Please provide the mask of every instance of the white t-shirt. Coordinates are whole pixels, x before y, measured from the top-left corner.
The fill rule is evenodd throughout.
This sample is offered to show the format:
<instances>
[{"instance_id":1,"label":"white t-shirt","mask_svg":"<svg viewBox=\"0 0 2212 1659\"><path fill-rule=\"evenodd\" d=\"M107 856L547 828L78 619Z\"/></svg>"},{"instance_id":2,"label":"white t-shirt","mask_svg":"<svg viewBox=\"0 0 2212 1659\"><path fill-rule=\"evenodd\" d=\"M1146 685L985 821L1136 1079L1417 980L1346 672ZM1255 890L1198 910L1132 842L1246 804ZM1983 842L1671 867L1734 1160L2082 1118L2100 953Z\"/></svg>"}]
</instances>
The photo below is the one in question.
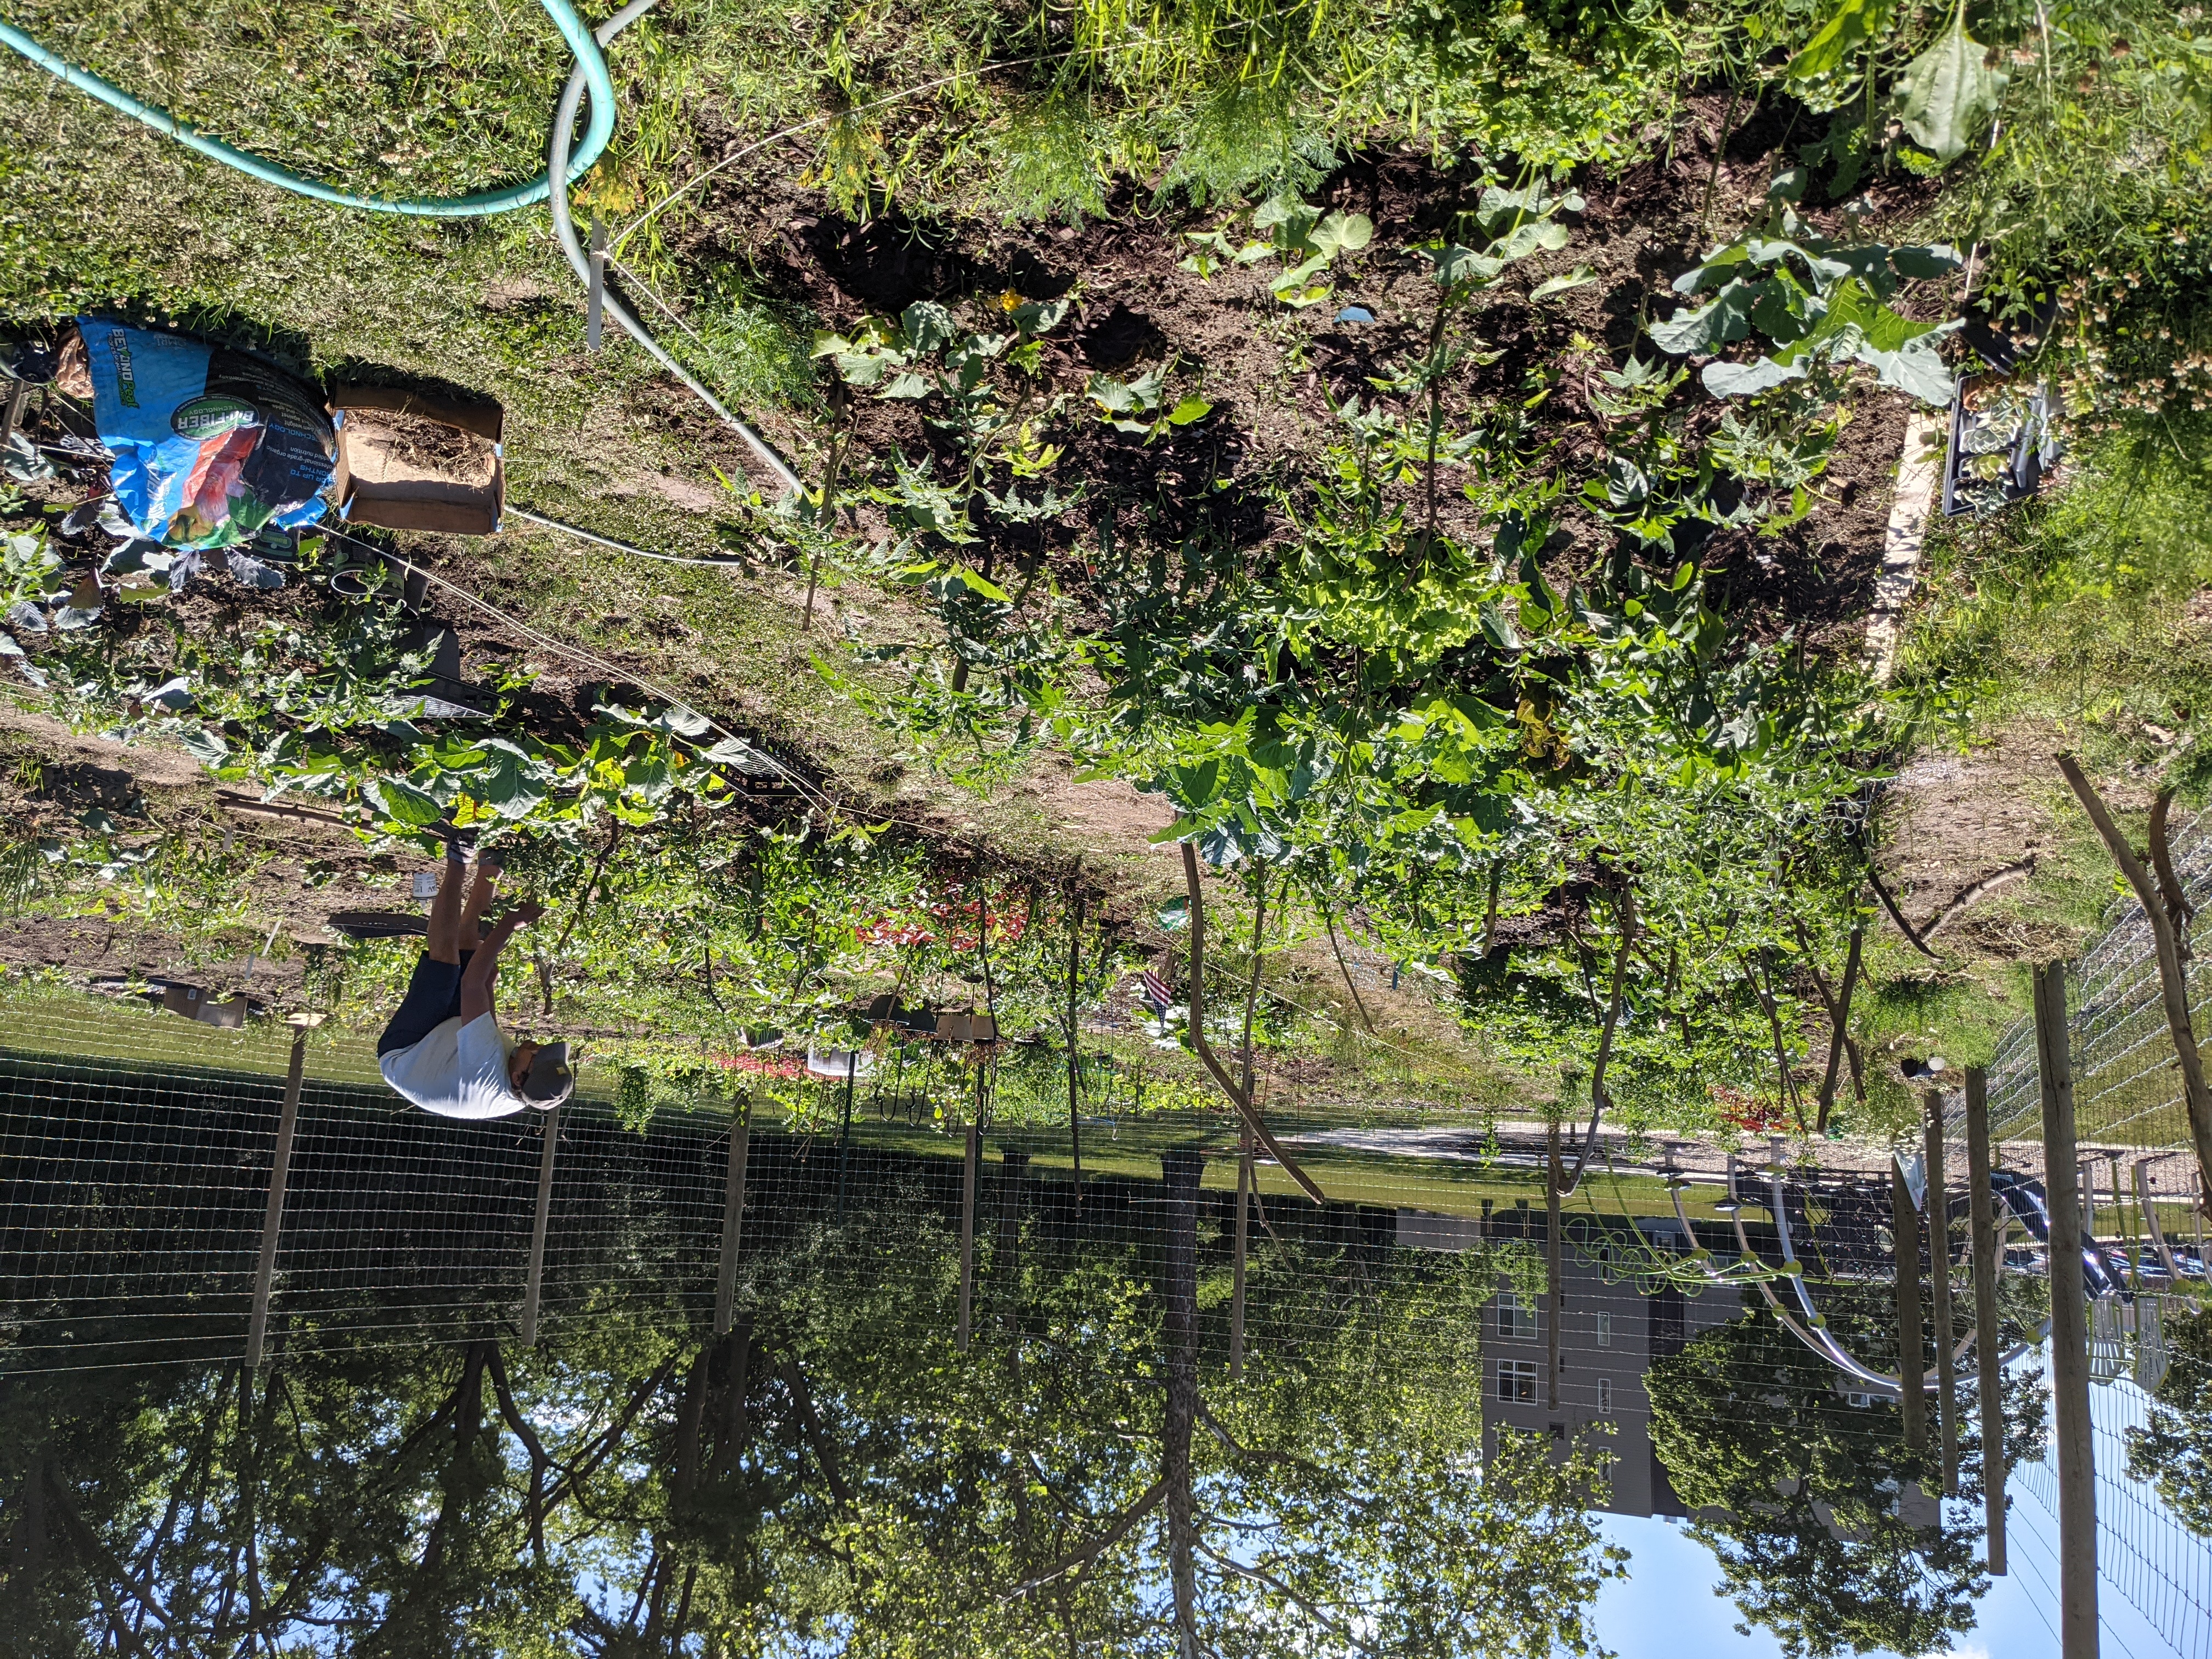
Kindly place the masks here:
<instances>
[{"instance_id":1,"label":"white t-shirt","mask_svg":"<svg viewBox=\"0 0 2212 1659\"><path fill-rule=\"evenodd\" d=\"M427 1111L454 1118L477 1120L503 1116L526 1109L526 1104L510 1088L507 1067L513 1045L501 1031L494 1016L489 1012L466 1022L458 1016L445 1020L412 1046L386 1054L380 1063L386 1081L403 1097Z\"/></svg>"}]
</instances>

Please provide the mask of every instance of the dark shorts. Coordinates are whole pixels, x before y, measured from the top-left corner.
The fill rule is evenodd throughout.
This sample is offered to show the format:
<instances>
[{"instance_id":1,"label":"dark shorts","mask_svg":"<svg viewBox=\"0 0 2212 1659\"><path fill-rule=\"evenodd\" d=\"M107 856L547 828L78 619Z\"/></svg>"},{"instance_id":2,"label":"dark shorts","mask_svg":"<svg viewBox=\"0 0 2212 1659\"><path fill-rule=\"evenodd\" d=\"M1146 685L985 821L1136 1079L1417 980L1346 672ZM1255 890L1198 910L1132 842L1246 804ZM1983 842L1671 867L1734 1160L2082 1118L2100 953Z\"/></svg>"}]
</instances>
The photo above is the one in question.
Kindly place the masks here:
<instances>
[{"instance_id":1,"label":"dark shorts","mask_svg":"<svg viewBox=\"0 0 2212 1659\"><path fill-rule=\"evenodd\" d=\"M407 993L380 1041L376 1051L379 1058L416 1044L446 1020L460 1016L461 981L473 951L463 951L459 963L439 963L425 954L417 959Z\"/></svg>"}]
</instances>

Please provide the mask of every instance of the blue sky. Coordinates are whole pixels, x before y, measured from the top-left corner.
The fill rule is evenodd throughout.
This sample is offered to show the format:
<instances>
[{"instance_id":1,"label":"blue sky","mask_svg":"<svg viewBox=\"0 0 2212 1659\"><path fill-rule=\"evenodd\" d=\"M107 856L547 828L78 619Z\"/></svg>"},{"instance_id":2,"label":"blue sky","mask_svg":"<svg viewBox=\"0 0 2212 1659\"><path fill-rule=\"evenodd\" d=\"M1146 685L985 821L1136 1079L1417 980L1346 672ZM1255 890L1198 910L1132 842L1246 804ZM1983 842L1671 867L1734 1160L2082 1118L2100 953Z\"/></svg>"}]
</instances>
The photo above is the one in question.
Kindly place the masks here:
<instances>
[{"instance_id":1,"label":"blue sky","mask_svg":"<svg viewBox=\"0 0 2212 1659\"><path fill-rule=\"evenodd\" d=\"M1717 1577L1712 1554L1678 1528L1656 1519L1603 1516L1606 1537L1632 1552L1629 1579L1607 1583L1599 1596L1595 1615L1597 1638L1622 1659L1779 1659L1780 1647L1766 1632L1755 1628L1748 1638L1736 1634L1735 1605L1711 1593ZM1977 1605L1978 1624L1948 1651L1951 1659L2057 1659L2055 1527L2035 1500L2023 1492L2014 1497L2008 1530L2012 1570ZM2154 1631L2108 1581L2100 1581L2100 1609L2106 1659L2172 1659L2176 1650ZM1879 1659L1900 1659L1884 1651Z\"/></svg>"}]
</instances>

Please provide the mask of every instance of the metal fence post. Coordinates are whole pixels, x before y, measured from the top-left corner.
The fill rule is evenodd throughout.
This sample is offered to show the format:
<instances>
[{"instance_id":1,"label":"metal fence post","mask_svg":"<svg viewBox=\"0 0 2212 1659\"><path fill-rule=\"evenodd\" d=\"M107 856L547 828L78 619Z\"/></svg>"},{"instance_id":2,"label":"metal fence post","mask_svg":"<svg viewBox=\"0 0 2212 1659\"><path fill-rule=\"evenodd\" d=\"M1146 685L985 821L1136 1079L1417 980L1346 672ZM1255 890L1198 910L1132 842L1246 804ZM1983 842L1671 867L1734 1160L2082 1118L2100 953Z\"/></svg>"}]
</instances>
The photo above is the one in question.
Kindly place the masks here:
<instances>
[{"instance_id":1,"label":"metal fence post","mask_svg":"<svg viewBox=\"0 0 2212 1659\"><path fill-rule=\"evenodd\" d=\"M1925 1096L1923 1206L1929 1250L1933 1316L1938 1375L1938 1423L1944 1495L1957 1496L1958 1445L1954 1329L1951 1297L1949 1237L1942 1098L1940 1091L1929 1090Z\"/></svg>"},{"instance_id":2,"label":"metal fence post","mask_svg":"<svg viewBox=\"0 0 2212 1659\"><path fill-rule=\"evenodd\" d=\"M1991 1150L1986 1097L1986 1073L1978 1066L1966 1071L1965 1084L1978 1373L1988 1571L1995 1577L2006 1574L2006 1474L1997 1305L1998 1243L1990 1181Z\"/></svg>"},{"instance_id":3,"label":"metal fence post","mask_svg":"<svg viewBox=\"0 0 2212 1659\"><path fill-rule=\"evenodd\" d=\"M520 1339L525 1346L534 1346L537 1338L543 1267L547 1238L561 1109L557 1105L543 1113L541 1164Z\"/></svg>"},{"instance_id":4,"label":"metal fence post","mask_svg":"<svg viewBox=\"0 0 2212 1659\"><path fill-rule=\"evenodd\" d=\"M295 1029L278 1125L253 1291L252 1304L246 1346L246 1364L249 1369L258 1368L263 1357L274 1271L281 1234L290 1160L303 1078L307 1028L304 1024Z\"/></svg>"},{"instance_id":5,"label":"metal fence post","mask_svg":"<svg viewBox=\"0 0 2212 1659\"><path fill-rule=\"evenodd\" d=\"M2049 1257L2057 1474L2062 1659L2094 1659L2099 1651L2096 1513L2075 1111L2063 963L2051 963L2035 969L2034 1008L2050 1221Z\"/></svg>"},{"instance_id":6,"label":"metal fence post","mask_svg":"<svg viewBox=\"0 0 2212 1659\"><path fill-rule=\"evenodd\" d=\"M714 1331L717 1338L726 1334L732 1328L746 1178L749 1135L749 1099L741 1099L734 1109L726 1170L725 1200L718 1273Z\"/></svg>"}]
</instances>

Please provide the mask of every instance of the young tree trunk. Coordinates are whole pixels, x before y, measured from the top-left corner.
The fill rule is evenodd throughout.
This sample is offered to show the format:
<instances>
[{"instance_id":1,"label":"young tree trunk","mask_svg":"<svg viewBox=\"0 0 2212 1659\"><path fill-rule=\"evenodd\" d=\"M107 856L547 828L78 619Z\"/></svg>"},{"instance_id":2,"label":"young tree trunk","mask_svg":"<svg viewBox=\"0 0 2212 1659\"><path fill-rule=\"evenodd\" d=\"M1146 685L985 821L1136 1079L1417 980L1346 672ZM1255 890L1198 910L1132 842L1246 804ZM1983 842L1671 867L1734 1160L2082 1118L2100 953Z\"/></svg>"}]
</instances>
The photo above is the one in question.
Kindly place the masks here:
<instances>
[{"instance_id":1,"label":"young tree trunk","mask_svg":"<svg viewBox=\"0 0 2212 1659\"><path fill-rule=\"evenodd\" d=\"M1556 1412L1559 1405L1564 1304L1561 1198L1563 1171L1560 1155L1559 1124L1556 1118L1547 1127L1547 1407Z\"/></svg>"},{"instance_id":2,"label":"young tree trunk","mask_svg":"<svg viewBox=\"0 0 2212 1659\"><path fill-rule=\"evenodd\" d=\"M1591 1119L1571 1179L1559 1186L1562 1196L1573 1194L1597 1149L1600 1127L1610 1102L1604 1085L1624 1000L1626 975L1638 930L1632 890L1624 890L1620 902L1621 940L1613 967L1609 994L1591 1080Z\"/></svg>"},{"instance_id":3,"label":"young tree trunk","mask_svg":"<svg viewBox=\"0 0 2212 1659\"><path fill-rule=\"evenodd\" d=\"M1863 927L1855 926L1850 932L1842 983L1830 1005L1831 1036L1824 1077L1817 1099L1815 1133L1826 1133L1838 1084L1840 1066L1849 1048L1848 1024L1852 996L1863 951Z\"/></svg>"},{"instance_id":4,"label":"young tree trunk","mask_svg":"<svg viewBox=\"0 0 2212 1659\"><path fill-rule=\"evenodd\" d=\"M2212 1091L2209 1091L2193 1030L2185 969L2187 949L2183 927L2190 912L2178 881L2161 893L2072 755L2061 754L2057 763L2145 912L2152 930L2164 1006L2180 1071L2190 1128L2201 1172L2212 1182ZM2154 856L2163 872L2171 870L2170 859L2162 843L2168 794L2162 794L2154 814Z\"/></svg>"},{"instance_id":5,"label":"young tree trunk","mask_svg":"<svg viewBox=\"0 0 2212 1659\"><path fill-rule=\"evenodd\" d=\"M678 1407L675 1445L674 1496L680 1502L689 1499L696 1490L700 1457L702 1429L708 1393L713 1349L702 1346L690 1366Z\"/></svg>"},{"instance_id":6,"label":"young tree trunk","mask_svg":"<svg viewBox=\"0 0 2212 1659\"><path fill-rule=\"evenodd\" d=\"M752 1316L749 1313L738 1316L722 1340L723 1366L722 1408L714 1471L717 1484L733 1479L739 1459L750 1441L750 1427L747 1402L749 1389L749 1360L752 1340Z\"/></svg>"},{"instance_id":7,"label":"young tree trunk","mask_svg":"<svg viewBox=\"0 0 2212 1659\"><path fill-rule=\"evenodd\" d=\"M1197 1646L1191 1446L1197 1411L1197 1219L1203 1155L1194 1150L1178 1149L1164 1153L1164 1260L1163 1281L1167 1382L1164 1423L1164 1480L1169 1532L1169 1559L1180 1659L1197 1659Z\"/></svg>"},{"instance_id":8,"label":"young tree trunk","mask_svg":"<svg viewBox=\"0 0 2212 1659\"><path fill-rule=\"evenodd\" d=\"M1316 1203L1327 1203L1326 1195L1267 1129L1247 1095L1221 1064L1206 1035L1204 1012L1204 955L1206 932L1204 902L1194 846L1185 842L1182 848L1188 905L1189 955L1188 1019L1192 1045L1214 1080L1266 1150Z\"/></svg>"}]
</instances>

